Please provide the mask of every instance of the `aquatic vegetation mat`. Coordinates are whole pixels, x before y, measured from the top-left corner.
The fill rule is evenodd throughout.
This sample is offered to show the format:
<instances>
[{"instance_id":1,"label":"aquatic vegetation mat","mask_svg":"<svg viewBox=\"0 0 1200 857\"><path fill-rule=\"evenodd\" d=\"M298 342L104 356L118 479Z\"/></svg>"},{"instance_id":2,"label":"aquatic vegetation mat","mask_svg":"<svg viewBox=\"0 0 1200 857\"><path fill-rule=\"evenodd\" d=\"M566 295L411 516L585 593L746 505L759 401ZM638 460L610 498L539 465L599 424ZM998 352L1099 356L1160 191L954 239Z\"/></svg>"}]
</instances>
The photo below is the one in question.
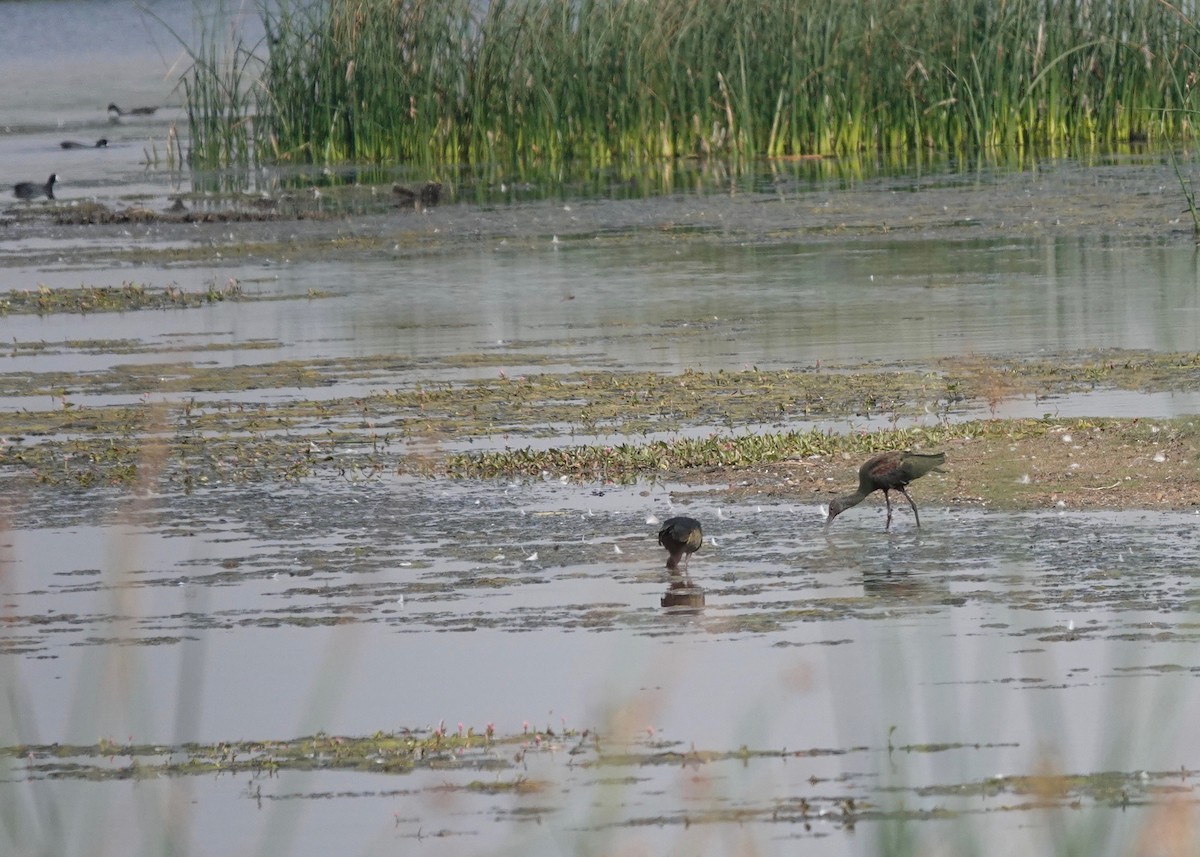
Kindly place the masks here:
<instances>
[{"instance_id":1,"label":"aquatic vegetation mat","mask_svg":"<svg viewBox=\"0 0 1200 857\"><path fill-rule=\"evenodd\" d=\"M815 773L781 795L742 794L735 800L712 787L704 800L673 791L674 771L694 781L720 781L729 765L765 771L840 756L855 758L858 766L870 768L878 757L906 770L916 757L982 755L998 745L953 742L840 748L711 750L653 736L615 741L589 730L527 730L500 736L493 728L448 730L444 724L436 728L361 736L317 734L300 738L257 741L235 740L206 744L148 745L102 741L92 745L17 745L0 748L28 783L43 780L111 781L225 775L233 787L250 784L245 796L254 801L328 798L319 788L295 793L285 775L294 771L367 775L341 797L367 797L383 793L406 803L433 792L538 798L535 814L546 819L562 812L573 789L619 788L629 794L619 813L598 813L584 828L725 824L801 825L805 829L852 829L856 824L945 820L983 814L1090 808L1119 810L1154 805L1167 798L1196 804L1195 785L1200 772L1185 768L1161 771L1038 772L991 776L980 780L901 783L864 772L833 777ZM417 781L398 790L380 784L380 779L399 775ZM478 807L471 811L504 816L510 809ZM395 813L409 824L406 810Z\"/></svg>"},{"instance_id":2,"label":"aquatic vegetation mat","mask_svg":"<svg viewBox=\"0 0 1200 857\"><path fill-rule=\"evenodd\" d=\"M828 490L826 480L854 473L843 461L889 448L949 449L949 476L922 486L922 493L958 502L1016 507L1068 501L1084 506L1126 503L1183 506L1200 502L1195 477L1185 465L1196 458L1197 426L1193 420L1083 419L998 420L973 418L971 412L1018 395L1044 398L1051 409L1054 396L1099 388L1166 390L1193 388L1200 371L1196 356L1115 352L1056 360L945 360L933 370L880 367L677 374L597 372L549 373L378 389L397 368L418 371L427 364L388 357L279 362L253 366L131 365L95 372L16 374L2 377L8 397L51 397L60 403L54 410L21 409L0 414L0 467L38 483L67 486L132 485L147 479L190 489L207 484L298 479L321 474L360 479L386 471L471 478L547 477L607 481L653 478L736 483L729 490L807 494ZM224 400L221 395L284 388L319 390L352 380L377 389L349 397ZM206 294L178 296L131 286L110 297L115 301L209 300ZM136 405L78 405L73 396L141 395ZM885 415L891 427L868 430L854 427L857 419ZM64 305L82 298L73 292L30 297ZM447 357L446 365L486 365L494 358ZM805 426L817 420L845 420L846 431ZM188 398L156 402L144 398L148 391Z\"/></svg>"},{"instance_id":3,"label":"aquatic vegetation mat","mask_svg":"<svg viewBox=\"0 0 1200 857\"><path fill-rule=\"evenodd\" d=\"M222 285L211 283L202 291L188 291L173 285L155 287L140 283L126 282L116 287L83 285L75 289L50 288L40 284L36 289L13 289L5 296L0 294L0 316L26 314L46 315L56 313L69 313L120 312L150 309L186 308L227 301L245 301L280 299L246 293L235 278Z\"/></svg>"}]
</instances>

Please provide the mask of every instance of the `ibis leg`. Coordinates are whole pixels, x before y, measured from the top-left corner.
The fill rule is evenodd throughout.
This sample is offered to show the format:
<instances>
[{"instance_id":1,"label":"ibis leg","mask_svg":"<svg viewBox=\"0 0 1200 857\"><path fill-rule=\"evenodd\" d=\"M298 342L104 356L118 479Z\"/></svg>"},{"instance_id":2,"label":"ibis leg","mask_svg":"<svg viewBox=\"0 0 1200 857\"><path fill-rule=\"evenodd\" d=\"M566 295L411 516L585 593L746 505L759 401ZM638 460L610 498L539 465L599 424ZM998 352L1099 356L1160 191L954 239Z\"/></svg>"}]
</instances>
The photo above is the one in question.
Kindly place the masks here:
<instances>
[{"instance_id":1,"label":"ibis leg","mask_svg":"<svg viewBox=\"0 0 1200 857\"><path fill-rule=\"evenodd\" d=\"M920 528L919 515L916 505L911 496L904 487L898 488L905 496L913 510L917 528Z\"/></svg>"},{"instance_id":2,"label":"ibis leg","mask_svg":"<svg viewBox=\"0 0 1200 857\"><path fill-rule=\"evenodd\" d=\"M888 490L884 488L884 494L887 511L887 517L885 525L885 530L890 529L890 525L892 521L892 509Z\"/></svg>"}]
</instances>

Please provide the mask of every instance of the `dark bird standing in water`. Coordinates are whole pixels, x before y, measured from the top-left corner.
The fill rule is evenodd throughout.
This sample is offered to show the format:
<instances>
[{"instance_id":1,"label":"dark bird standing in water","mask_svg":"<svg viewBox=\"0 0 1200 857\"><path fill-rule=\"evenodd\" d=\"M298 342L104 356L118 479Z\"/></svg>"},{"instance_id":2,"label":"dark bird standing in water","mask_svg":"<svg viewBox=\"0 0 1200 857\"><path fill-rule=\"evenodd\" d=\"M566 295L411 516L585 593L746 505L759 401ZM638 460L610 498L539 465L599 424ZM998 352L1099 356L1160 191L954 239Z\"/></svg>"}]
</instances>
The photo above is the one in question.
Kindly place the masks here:
<instances>
[{"instance_id":1,"label":"dark bird standing in water","mask_svg":"<svg viewBox=\"0 0 1200 857\"><path fill-rule=\"evenodd\" d=\"M700 521L689 517L681 516L671 518L665 521L658 535L658 542L670 552L665 566L672 571L677 570L681 557L686 570L687 558L701 547L703 539Z\"/></svg>"},{"instance_id":2,"label":"dark bird standing in water","mask_svg":"<svg viewBox=\"0 0 1200 857\"><path fill-rule=\"evenodd\" d=\"M858 504L874 491L882 489L887 506L887 519L885 529L890 528L892 513L889 490L897 490L905 496L913 510L917 527L920 527L919 516L916 505L906 488L909 483L935 469L945 461L945 453L919 453L895 450L879 454L866 461L859 470L859 487L855 492L835 499L830 503L826 527L840 513Z\"/></svg>"},{"instance_id":3,"label":"dark bird standing in water","mask_svg":"<svg viewBox=\"0 0 1200 857\"><path fill-rule=\"evenodd\" d=\"M442 183L430 180L419 191L419 200L421 204L427 207L436 205L441 201L443 188Z\"/></svg>"},{"instance_id":4,"label":"dark bird standing in water","mask_svg":"<svg viewBox=\"0 0 1200 857\"><path fill-rule=\"evenodd\" d=\"M100 138L92 145L70 140L60 142L61 148L70 150L71 149L102 148L107 147L109 141L105 138Z\"/></svg>"},{"instance_id":5,"label":"dark bird standing in water","mask_svg":"<svg viewBox=\"0 0 1200 857\"><path fill-rule=\"evenodd\" d=\"M114 103L109 103L107 111L117 117L129 115L146 116L153 115L157 110L158 106L147 106L137 107L127 110L123 110Z\"/></svg>"},{"instance_id":6,"label":"dark bird standing in water","mask_svg":"<svg viewBox=\"0 0 1200 857\"><path fill-rule=\"evenodd\" d=\"M49 199L54 199L53 186L58 180L57 174L52 174L44 185L40 185L34 182L22 182L15 185L13 189L14 195L19 199L29 201L44 195Z\"/></svg>"},{"instance_id":7,"label":"dark bird standing in water","mask_svg":"<svg viewBox=\"0 0 1200 857\"><path fill-rule=\"evenodd\" d=\"M406 208L413 208L417 212L436 205L441 201L443 188L441 183L430 180L418 189L414 190L399 184L394 184L392 189L394 194L399 201L399 207Z\"/></svg>"}]
</instances>

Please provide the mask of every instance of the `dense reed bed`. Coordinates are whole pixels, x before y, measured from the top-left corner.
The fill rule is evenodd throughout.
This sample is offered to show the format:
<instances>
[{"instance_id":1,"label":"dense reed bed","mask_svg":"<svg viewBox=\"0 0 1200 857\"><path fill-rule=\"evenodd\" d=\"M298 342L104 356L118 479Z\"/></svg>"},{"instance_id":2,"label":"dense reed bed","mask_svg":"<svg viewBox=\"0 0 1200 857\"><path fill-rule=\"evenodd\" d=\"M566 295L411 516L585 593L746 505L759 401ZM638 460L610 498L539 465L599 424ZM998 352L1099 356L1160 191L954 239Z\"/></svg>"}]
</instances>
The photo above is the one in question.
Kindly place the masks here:
<instances>
[{"instance_id":1,"label":"dense reed bed","mask_svg":"<svg viewBox=\"0 0 1200 857\"><path fill-rule=\"evenodd\" d=\"M254 154L264 160L404 162L426 165L515 163L607 165L698 155L740 159L924 148L962 153L1042 146L1066 150L1188 133L1200 47L1196 0L1007 0L990 4L968 0L591 0L285 0L262 8L267 39L259 46L229 45L220 57L206 38L187 83L195 158L209 165Z\"/></svg>"}]
</instances>

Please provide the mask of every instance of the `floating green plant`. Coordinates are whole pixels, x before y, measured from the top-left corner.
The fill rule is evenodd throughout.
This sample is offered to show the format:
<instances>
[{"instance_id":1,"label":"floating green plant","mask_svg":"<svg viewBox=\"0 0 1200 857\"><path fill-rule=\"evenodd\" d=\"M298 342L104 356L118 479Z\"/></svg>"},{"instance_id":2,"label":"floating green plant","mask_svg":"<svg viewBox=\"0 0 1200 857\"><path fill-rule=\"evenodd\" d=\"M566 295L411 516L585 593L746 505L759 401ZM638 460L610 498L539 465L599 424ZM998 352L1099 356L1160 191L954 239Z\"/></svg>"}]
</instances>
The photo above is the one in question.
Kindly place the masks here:
<instances>
[{"instance_id":1,"label":"floating green plant","mask_svg":"<svg viewBox=\"0 0 1200 857\"><path fill-rule=\"evenodd\" d=\"M438 729L362 736L311 735L300 738L256 741L238 740L172 745L121 743L103 740L91 745L52 744L0 746L0 757L9 757L28 780L54 779L96 782L241 773L257 777L292 771L354 772L396 776L426 771L475 774L486 772L495 779L445 780L429 789L440 792L529 795L547 791L553 783L512 772L522 769L527 753L545 753L562 758L565 765L599 770L664 766L695 770L732 761L740 765L820 756L868 755L876 751L869 747L784 749L742 747L731 750L710 750L645 739L613 747L590 731L565 730L497 735L489 724L481 733L460 726L457 731ZM821 820L837 826L866 821L944 819L984 811L1011 811L1094 805L1118 807L1151 803L1161 793L1186 789L1187 768L1164 771L1110 771L1066 774L1048 773L1023 774L910 788L876 787L853 798L836 789L821 793L822 778L809 778L810 795L748 803L740 808L710 808L643 819L634 817L624 824L710 824L730 822L788 822ZM1020 800L1017 804L919 809L883 806L889 792L911 792L913 798L973 799L977 801L1008 796ZM994 744L897 747L907 754L986 750ZM250 793L261 795L261 785Z\"/></svg>"},{"instance_id":2,"label":"floating green plant","mask_svg":"<svg viewBox=\"0 0 1200 857\"><path fill-rule=\"evenodd\" d=\"M240 741L177 745L119 744L105 740L92 745L24 745L0 748L0 755L25 759L29 774L38 778L62 778L104 780L169 775L187 775L242 772L274 774L286 770L346 770L386 773L407 773L414 770L450 767L480 770L513 768L510 749L501 755L500 746L532 739L536 736L510 736L497 740L490 726L480 734L471 729L453 733L440 727L432 731L381 733L360 738L319 734L288 740Z\"/></svg>"},{"instance_id":3,"label":"floating green plant","mask_svg":"<svg viewBox=\"0 0 1200 857\"><path fill-rule=\"evenodd\" d=\"M81 286L77 288L51 288L40 284L34 289L14 289L0 297L0 316L18 314L86 313L194 307L225 301L262 300L267 298L247 294L234 278L224 284L210 283L203 291L188 291L173 285L157 287L127 281L119 286Z\"/></svg>"}]
</instances>

